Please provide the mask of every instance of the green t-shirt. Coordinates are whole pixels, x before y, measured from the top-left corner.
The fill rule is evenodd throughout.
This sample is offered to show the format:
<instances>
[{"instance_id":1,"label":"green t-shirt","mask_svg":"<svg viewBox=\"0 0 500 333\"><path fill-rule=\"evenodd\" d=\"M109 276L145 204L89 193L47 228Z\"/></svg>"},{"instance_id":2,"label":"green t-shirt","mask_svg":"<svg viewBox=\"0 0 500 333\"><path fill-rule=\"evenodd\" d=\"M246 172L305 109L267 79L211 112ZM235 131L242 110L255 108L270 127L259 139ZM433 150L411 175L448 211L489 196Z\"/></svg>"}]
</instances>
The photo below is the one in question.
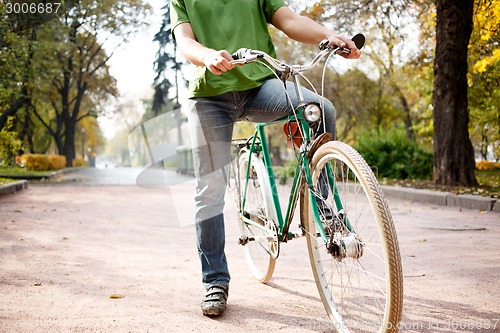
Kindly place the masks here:
<instances>
[{"instance_id":1,"label":"green t-shirt","mask_svg":"<svg viewBox=\"0 0 500 333\"><path fill-rule=\"evenodd\" d=\"M246 48L264 51L274 58L276 53L268 29L268 25L271 21L274 14L279 8L287 5L281 0L171 0L171 20L172 32L179 23L190 22L195 36L198 42L207 47L217 50L227 50L230 54L241 48ZM231 91L242 91L258 87L266 80L274 76L268 68L257 63L253 63L243 66L239 66L218 76L213 74L205 67L197 67L193 79L190 83L190 97L206 97L219 95Z\"/></svg>"}]
</instances>

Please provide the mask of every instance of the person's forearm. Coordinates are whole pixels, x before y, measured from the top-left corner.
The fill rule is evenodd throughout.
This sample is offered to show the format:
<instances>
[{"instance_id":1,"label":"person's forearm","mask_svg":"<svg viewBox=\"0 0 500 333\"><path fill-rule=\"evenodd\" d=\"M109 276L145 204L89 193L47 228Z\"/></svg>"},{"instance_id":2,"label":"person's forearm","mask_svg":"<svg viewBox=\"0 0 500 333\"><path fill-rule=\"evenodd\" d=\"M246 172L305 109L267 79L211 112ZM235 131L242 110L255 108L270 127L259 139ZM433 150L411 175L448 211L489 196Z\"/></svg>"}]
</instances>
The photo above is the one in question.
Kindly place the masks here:
<instances>
[{"instance_id":1,"label":"person's forearm","mask_svg":"<svg viewBox=\"0 0 500 333\"><path fill-rule=\"evenodd\" d=\"M302 16L297 16L294 20L287 23L281 30L284 31L287 36L299 42L312 45L318 45L322 40L327 39L334 34L334 32L325 28L314 21L306 17Z\"/></svg>"},{"instance_id":2,"label":"person's forearm","mask_svg":"<svg viewBox=\"0 0 500 333\"><path fill-rule=\"evenodd\" d=\"M289 37L299 42L314 45L318 45L322 40L326 39L329 41L329 45L333 45L350 48L351 52L342 56L352 59L356 59L360 57L359 51L353 41L346 37L337 35L335 32L322 26L314 21L304 16L298 15L286 6L282 6L275 13L272 20L272 24L283 32Z\"/></svg>"},{"instance_id":3,"label":"person's forearm","mask_svg":"<svg viewBox=\"0 0 500 333\"><path fill-rule=\"evenodd\" d=\"M181 23L174 29L174 33L178 47L181 52L186 59L187 60L195 65L200 66L205 66L204 58L212 49L206 47L197 41L195 37L190 23Z\"/></svg>"},{"instance_id":4,"label":"person's forearm","mask_svg":"<svg viewBox=\"0 0 500 333\"><path fill-rule=\"evenodd\" d=\"M190 23L184 23L179 25L175 28L174 33L179 48L183 55L188 61L197 66L205 66L211 72L216 75L219 75L229 70L233 69L236 65L229 63L232 59L231 55L225 50L216 50L206 47L197 41L194 35Z\"/></svg>"},{"instance_id":5,"label":"person's forearm","mask_svg":"<svg viewBox=\"0 0 500 333\"><path fill-rule=\"evenodd\" d=\"M188 61L197 66L205 66L204 59L205 55L207 55L212 49L206 47L201 44L195 40L190 38L178 38L177 43L179 49L183 55Z\"/></svg>"}]
</instances>

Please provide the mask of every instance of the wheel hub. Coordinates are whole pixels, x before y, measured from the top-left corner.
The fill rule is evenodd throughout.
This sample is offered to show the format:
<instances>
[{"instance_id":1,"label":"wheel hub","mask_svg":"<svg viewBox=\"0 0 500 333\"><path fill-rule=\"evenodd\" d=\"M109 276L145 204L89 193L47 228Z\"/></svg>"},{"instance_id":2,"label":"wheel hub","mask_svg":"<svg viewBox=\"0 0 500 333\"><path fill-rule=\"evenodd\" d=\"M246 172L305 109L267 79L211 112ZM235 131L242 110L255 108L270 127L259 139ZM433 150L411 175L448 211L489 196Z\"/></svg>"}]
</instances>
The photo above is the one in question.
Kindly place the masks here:
<instances>
[{"instance_id":1,"label":"wheel hub","mask_svg":"<svg viewBox=\"0 0 500 333\"><path fill-rule=\"evenodd\" d=\"M360 259L363 255L364 245L356 234L352 233L345 235L338 233L336 233L331 236L327 245L327 252L335 258L339 260L346 258Z\"/></svg>"}]
</instances>

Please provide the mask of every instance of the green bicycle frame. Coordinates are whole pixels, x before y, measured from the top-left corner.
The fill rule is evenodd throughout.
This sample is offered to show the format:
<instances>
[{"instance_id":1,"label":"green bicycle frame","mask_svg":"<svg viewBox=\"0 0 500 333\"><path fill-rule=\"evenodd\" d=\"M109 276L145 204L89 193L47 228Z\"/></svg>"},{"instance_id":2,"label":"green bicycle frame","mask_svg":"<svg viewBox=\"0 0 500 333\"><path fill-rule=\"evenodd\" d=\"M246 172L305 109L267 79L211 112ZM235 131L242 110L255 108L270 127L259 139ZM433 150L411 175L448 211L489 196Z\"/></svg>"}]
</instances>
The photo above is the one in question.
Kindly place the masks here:
<instances>
[{"instance_id":1,"label":"green bicycle frame","mask_svg":"<svg viewBox=\"0 0 500 333\"><path fill-rule=\"evenodd\" d=\"M303 105L298 110L298 116L290 116L267 123L258 123L251 143L249 147L249 159L246 168L245 184L240 213L243 213L246 200L247 186L250 175L250 171L251 159L254 153L261 152L271 190L273 206L275 207L277 223L279 230L279 237L280 241L285 242L292 236L288 231L295 209L299 195L302 180L306 181L311 202L314 202L315 196L312 190L312 178L307 155L307 150L302 149L297 158L297 164L290 193L288 200L286 215L284 216L282 211L276 184L275 176L271 161L267 138L265 134L265 127L271 125L288 121L298 121L304 135L303 142L307 144L310 140L309 125L302 117ZM329 183L334 195L335 200L338 210L342 209L342 205L330 166L327 166ZM316 225L322 238L325 242L329 239L321 225L320 214L316 205L311 205ZM250 224L255 227L265 229L265 227L241 214L244 222ZM256 143L259 138L260 145Z\"/></svg>"}]
</instances>

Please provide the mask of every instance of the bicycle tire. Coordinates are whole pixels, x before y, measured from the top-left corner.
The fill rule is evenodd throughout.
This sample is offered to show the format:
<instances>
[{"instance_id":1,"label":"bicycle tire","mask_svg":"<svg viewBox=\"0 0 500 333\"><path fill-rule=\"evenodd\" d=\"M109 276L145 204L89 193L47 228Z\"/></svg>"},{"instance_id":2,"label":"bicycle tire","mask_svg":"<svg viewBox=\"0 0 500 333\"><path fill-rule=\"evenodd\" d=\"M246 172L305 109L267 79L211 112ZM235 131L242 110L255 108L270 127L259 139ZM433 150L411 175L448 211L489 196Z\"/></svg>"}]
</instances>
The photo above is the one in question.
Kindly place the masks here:
<instances>
[{"instance_id":1,"label":"bicycle tire","mask_svg":"<svg viewBox=\"0 0 500 333\"><path fill-rule=\"evenodd\" d=\"M300 203L301 222L306 230L307 245L311 264L317 288L326 311L332 322L334 328L339 332L397 332L402 313L403 293L403 278L401 261L395 228L390 211L373 172L363 158L349 145L335 140L321 146L314 154L310 163L313 183L316 187L322 169L329 163L333 172L343 208L341 223L348 220L360 240L358 252L353 252L352 257L346 255L342 257L338 252L328 253L324 238L318 236L319 231L314 220L312 204L319 206L316 199L311 200L308 187L303 185ZM321 195L321 199L329 203L334 212L339 212L340 204L336 204L330 187L328 196ZM335 234L332 222L329 227L321 226ZM337 230L347 230L337 222Z\"/></svg>"},{"instance_id":2,"label":"bicycle tire","mask_svg":"<svg viewBox=\"0 0 500 333\"><path fill-rule=\"evenodd\" d=\"M256 154L252 154L248 185L246 196L244 196L246 175L250 153L245 150L240 155L238 161L239 184L238 188L239 194L238 198L246 198L244 214L253 221L265 226L267 222L268 226L265 230L246 223L240 218L239 222L241 234L240 243L243 238L247 242L243 245L246 259L251 272L256 279L262 283L268 282L272 276L275 266L277 254L279 253L278 230L275 222L276 213L272 199L271 187L263 161Z\"/></svg>"}]
</instances>

